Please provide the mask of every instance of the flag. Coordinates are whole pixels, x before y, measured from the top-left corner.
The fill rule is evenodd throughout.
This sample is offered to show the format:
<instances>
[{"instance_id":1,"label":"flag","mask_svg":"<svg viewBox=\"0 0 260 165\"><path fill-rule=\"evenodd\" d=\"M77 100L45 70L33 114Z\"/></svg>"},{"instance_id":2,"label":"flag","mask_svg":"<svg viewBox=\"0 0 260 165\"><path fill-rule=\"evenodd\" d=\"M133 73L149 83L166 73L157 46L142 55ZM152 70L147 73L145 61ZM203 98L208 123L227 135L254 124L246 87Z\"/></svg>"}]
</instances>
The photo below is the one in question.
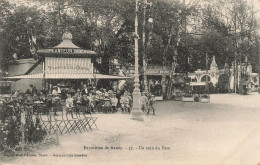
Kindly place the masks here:
<instances>
[{"instance_id":1,"label":"flag","mask_svg":"<svg viewBox=\"0 0 260 165\"><path fill-rule=\"evenodd\" d=\"M37 54L37 49L36 36L33 35L32 31L31 29L31 34L29 34L29 41L30 47L30 51L33 56L34 59L36 60L40 59L39 58Z\"/></svg>"}]
</instances>

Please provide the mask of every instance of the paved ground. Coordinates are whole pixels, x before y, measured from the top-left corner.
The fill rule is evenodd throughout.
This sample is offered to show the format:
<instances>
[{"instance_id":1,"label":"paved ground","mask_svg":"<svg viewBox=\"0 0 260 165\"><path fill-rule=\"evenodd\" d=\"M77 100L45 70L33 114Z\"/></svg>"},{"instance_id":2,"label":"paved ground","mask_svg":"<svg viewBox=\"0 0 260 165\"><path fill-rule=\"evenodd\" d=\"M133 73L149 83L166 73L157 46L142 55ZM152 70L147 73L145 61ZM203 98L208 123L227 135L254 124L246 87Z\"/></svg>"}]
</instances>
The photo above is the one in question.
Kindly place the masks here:
<instances>
[{"instance_id":1,"label":"paved ground","mask_svg":"<svg viewBox=\"0 0 260 165\"><path fill-rule=\"evenodd\" d=\"M98 131L88 132L82 134L61 136L59 145L40 152L37 154L47 154L47 157L22 157L6 164L109 164L140 164L165 164L190 165L257 165L260 161L260 94L253 94L244 96L232 94L217 95L211 95L211 104L193 102L189 103L168 101L157 102L155 105L156 111L156 116L144 116L144 121L142 122L131 120L131 115L121 114L95 114L98 118ZM88 157L69 157L69 155L56 158L53 154L76 154L84 154ZM123 147L120 149L111 149L110 146L117 147ZM107 145L110 149L105 149Z\"/></svg>"}]
</instances>

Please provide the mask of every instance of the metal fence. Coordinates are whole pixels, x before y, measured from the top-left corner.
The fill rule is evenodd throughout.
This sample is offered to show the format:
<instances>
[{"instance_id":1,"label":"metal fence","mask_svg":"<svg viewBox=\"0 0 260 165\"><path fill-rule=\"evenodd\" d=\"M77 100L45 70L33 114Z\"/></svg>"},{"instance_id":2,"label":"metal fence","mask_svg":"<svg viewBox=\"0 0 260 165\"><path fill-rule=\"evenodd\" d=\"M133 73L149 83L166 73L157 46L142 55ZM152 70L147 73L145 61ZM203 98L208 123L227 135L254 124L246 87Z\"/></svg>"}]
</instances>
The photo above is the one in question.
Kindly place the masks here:
<instances>
[{"instance_id":1,"label":"metal fence","mask_svg":"<svg viewBox=\"0 0 260 165\"><path fill-rule=\"evenodd\" d=\"M37 104L27 105L10 103L1 105L0 106L0 151L14 151L18 148L22 148L24 151L24 146L28 143L37 143L42 141L46 136L51 135L56 135L57 139L59 135L67 134L75 134L98 129L96 123L97 117L93 117L91 113L87 113L87 107L81 107L79 112L73 109L66 111L61 108L61 111L55 112L54 107L46 109L43 104Z\"/></svg>"}]
</instances>

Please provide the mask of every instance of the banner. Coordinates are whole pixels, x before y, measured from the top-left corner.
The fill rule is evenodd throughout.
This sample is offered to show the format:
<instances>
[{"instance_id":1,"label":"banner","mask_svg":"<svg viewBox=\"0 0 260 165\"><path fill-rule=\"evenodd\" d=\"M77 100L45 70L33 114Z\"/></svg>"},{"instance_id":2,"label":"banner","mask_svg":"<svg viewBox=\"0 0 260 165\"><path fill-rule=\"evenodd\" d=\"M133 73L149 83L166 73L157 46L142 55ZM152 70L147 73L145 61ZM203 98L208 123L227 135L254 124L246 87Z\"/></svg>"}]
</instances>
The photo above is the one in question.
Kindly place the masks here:
<instances>
[{"instance_id":1,"label":"banner","mask_svg":"<svg viewBox=\"0 0 260 165\"><path fill-rule=\"evenodd\" d=\"M91 60L90 58L64 58L50 57L46 57L45 60L45 73L58 74L69 74L67 73L74 74L86 74L93 73L92 67Z\"/></svg>"}]
</instances>

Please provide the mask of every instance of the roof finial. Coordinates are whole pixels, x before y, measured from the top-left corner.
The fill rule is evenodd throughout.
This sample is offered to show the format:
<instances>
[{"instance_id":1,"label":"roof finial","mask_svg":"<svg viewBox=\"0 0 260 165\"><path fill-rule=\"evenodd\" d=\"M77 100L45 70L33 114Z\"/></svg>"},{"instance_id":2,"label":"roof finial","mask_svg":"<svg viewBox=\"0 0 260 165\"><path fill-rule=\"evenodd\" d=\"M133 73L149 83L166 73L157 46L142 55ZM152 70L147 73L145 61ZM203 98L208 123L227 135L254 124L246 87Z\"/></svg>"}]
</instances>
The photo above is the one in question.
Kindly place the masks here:
<instances>
[{"instance_id":1,"label":"roof finial","mask_svg":"<svg viewBox=\"0 0 260 165\"><path fill-rule=\"evenodd\" d=\"M68 30L66 30L62 37L63 40L67 39L68 40L72 40L72 35L69 31L68 33Z\"/></svg>"},{"instance_id":2,"label":"roof finial","mask_svg":"<svg viewBox=\"0 0 260 165\"><path fill-rule=\"evenodd\" d=\"M218 69L217 64L215 60L215 56L213 56L213 58L210 68L210 70L217 70Z\"/></svg>"}]
</instances>

